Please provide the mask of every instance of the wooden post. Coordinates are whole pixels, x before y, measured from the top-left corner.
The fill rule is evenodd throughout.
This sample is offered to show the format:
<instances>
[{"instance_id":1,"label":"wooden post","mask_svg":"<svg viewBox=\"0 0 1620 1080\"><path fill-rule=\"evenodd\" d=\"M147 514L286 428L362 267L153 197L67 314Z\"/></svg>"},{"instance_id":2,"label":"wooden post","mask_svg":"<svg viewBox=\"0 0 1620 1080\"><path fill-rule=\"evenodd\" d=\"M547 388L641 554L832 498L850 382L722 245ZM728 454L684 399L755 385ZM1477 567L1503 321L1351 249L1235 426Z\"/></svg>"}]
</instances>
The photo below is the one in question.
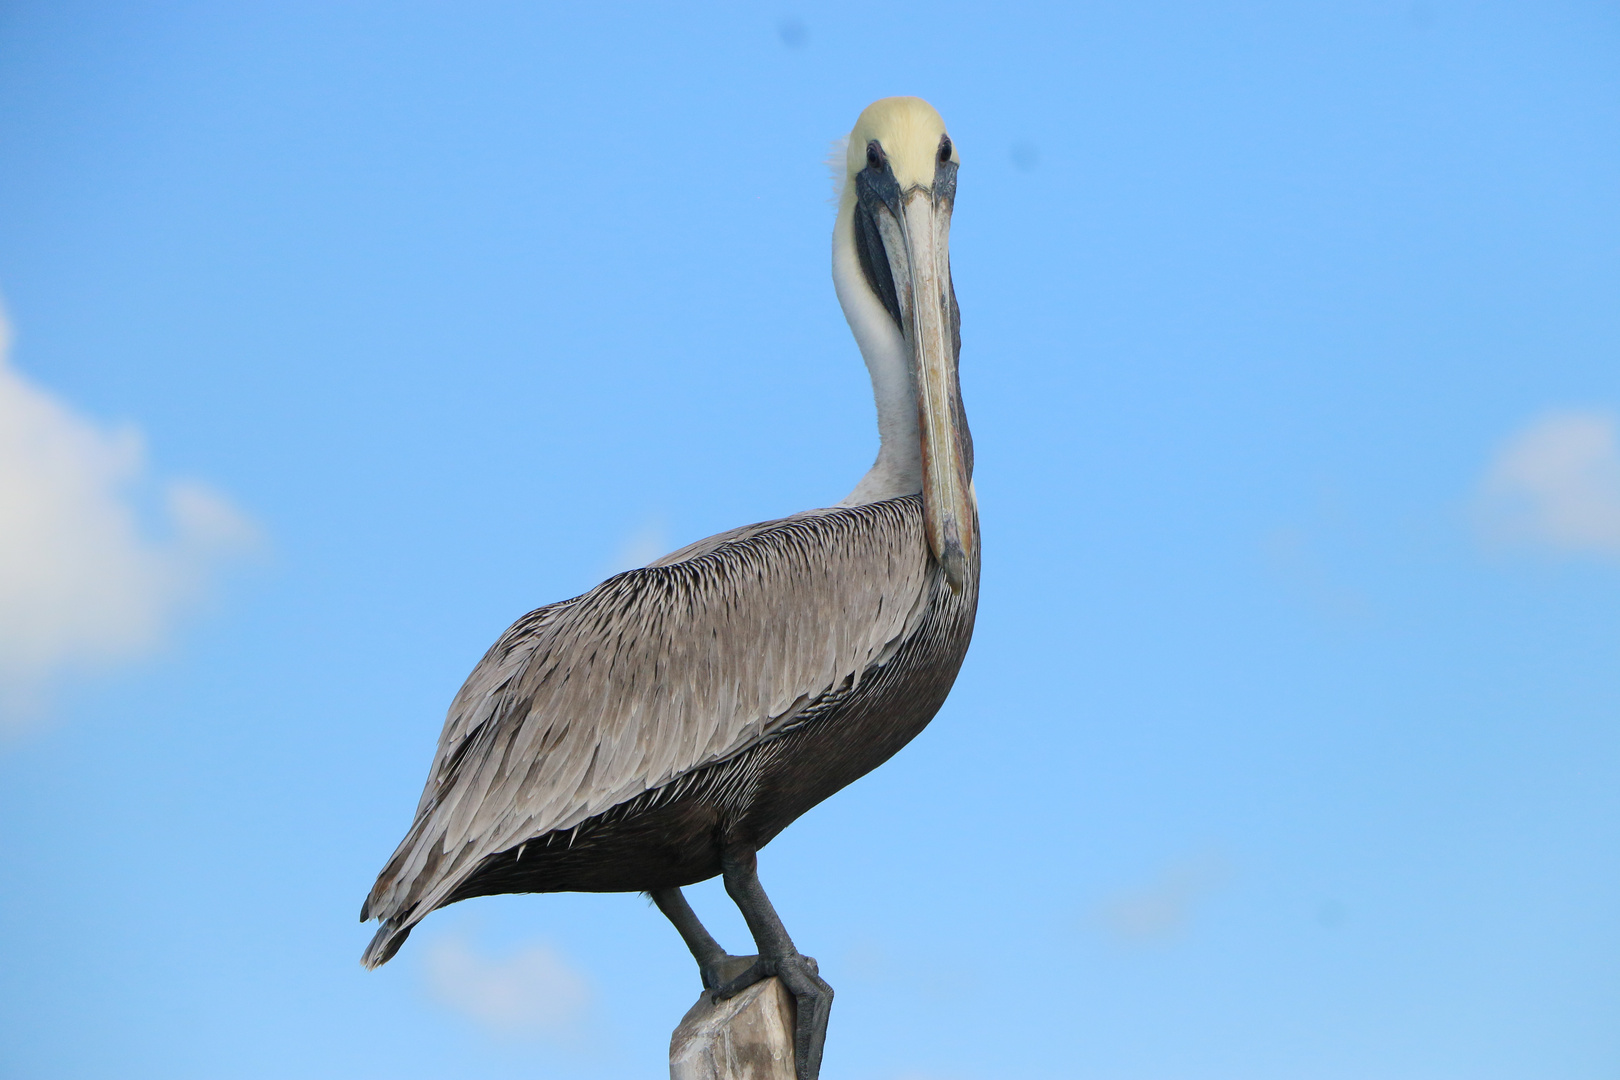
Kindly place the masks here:
<instances>
[{"instance_id":1,"label":"wooden post","mask_svg":"<svg viewBox=\"0 0 1620 1080\"><path fill-rule=\"evenodd\" d=\"M673 1033L670 1050L670 1080L795 1080L793 1036L795 1021L794 999L776 977L755 984L729 1000L717 1001L706 990Z\"/></svg>"}]
</instances>

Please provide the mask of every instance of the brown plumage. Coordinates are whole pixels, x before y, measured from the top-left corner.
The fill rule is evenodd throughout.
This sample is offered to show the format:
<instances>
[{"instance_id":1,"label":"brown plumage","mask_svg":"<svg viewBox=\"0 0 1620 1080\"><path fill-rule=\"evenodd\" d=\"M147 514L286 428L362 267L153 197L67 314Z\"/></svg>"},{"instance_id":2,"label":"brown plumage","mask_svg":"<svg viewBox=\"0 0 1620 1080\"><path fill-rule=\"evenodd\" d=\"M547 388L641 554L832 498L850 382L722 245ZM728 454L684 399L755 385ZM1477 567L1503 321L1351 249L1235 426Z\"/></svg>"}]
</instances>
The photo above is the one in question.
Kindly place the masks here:
<instances>
[{"instance_id":1,"label":"brown plumage","mask_svg":"<svg viewBox=\"0 0 1620 1080\"><path fill-rule=\"evenodd\" d=\"M451 708L413 825L377 880L361 914L384 921L364 958L368 967L386 962L425 914L455 900L501 892L644 891L690 884L717 875L725 841L743 836L760 847L804 811L888 758L932 719L952 683L971 634L977 588L954 594L925 545L921 499L909 496L861 506L812 512L715 536L640 569L617 575L578 598L543 607L514 623L474 669Z\"/></svg>"},{"instance_id":2,"label":"brown plumage","mask_svg":"<svg viewBox=\"0 0 1620 1080\"><path fill-rule=\"evenodd\" d=\"M517 621L484 657L453 702L415 819L363 905L362 917L383 922L363 958L370 968L387 961L426 913L460 899L505 892L646 891L678 930L697 962L705 988L725 998L765 978L779 978L795 999L794 1057L797 1080L817 1080L833 991L793 942L758 880L756 852L803 812L887 759L930 721L953 684L971 637L980 579L973 451L957 378L961 331L947 245L960 157L937 112L918 98L890 98L863 110L848 143L833 242L834 284L872 378L882 447L872 468L840 506L722 533ZM734 958L703 927L679 889L718 874L745 918L758 952Z\"/></svg>"}]
</instances>

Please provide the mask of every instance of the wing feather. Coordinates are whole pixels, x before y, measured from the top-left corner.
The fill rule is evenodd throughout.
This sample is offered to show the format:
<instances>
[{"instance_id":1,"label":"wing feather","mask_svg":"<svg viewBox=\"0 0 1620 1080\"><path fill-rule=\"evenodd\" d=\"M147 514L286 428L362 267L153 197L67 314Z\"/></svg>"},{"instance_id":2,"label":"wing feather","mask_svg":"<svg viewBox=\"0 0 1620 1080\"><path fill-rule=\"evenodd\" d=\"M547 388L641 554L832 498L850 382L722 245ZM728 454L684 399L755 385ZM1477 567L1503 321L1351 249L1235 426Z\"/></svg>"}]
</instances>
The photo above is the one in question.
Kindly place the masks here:
<instances>
[{"instance_id":1,"label":"wing feather","mask_svg":"<svg viewBox=\"0 0 1620 1080\"><path fill-rule=\"evenodd\" d=\"M639 794L747 749L815 701L888 659L921 618L929 568L919 500L913 496L862 506L815 512L732 531L680 550L646 568L618 575L580 597L531 612L508 629L482 659L452 702L413 826L380 876L361 914L405 929L448 898L485 857L556 830L566 830Z\"/></svg>"}]
</instances>

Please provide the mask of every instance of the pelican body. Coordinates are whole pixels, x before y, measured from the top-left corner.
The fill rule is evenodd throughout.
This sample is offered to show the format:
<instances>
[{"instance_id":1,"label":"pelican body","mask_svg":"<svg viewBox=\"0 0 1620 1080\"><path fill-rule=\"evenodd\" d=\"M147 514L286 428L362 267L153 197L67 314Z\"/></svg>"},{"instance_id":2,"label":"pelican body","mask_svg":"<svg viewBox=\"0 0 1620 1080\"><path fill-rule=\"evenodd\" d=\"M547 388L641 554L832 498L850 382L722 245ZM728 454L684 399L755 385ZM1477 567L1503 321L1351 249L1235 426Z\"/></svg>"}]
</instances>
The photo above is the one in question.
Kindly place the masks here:
<instances>
[{"instance_id":1,"label":"pelican body","mask_svg":"<svg viewBox=\"0 0 1620 1080\"><path fill-rule=\"evenodd\" d=\"M758 882L755 853L805 811L887 760L927 725L945 700L969 646L978 596L979 550L970 440L958 385L959 317L949 268L948 239L959 158L937 112L917 98L889 98L867 107L849 138L833 245L833 283L873 380L882 444L874 466L841 504L712 536L518 620L481 660L453 701L412 827L377 879L360 916L382 922L363 959L372 968L393 956L417 922L443 905L486 894L558 891L646 891L676 927L697 960L704 988L724 998L770 976L779 976L796 999L795 1066L799 1080L817 1077L832 994L812 959L799 953ZM758 953L732 957L705 931L679 890L719 874L746 919Z\"/></svg>"}]
</instances>

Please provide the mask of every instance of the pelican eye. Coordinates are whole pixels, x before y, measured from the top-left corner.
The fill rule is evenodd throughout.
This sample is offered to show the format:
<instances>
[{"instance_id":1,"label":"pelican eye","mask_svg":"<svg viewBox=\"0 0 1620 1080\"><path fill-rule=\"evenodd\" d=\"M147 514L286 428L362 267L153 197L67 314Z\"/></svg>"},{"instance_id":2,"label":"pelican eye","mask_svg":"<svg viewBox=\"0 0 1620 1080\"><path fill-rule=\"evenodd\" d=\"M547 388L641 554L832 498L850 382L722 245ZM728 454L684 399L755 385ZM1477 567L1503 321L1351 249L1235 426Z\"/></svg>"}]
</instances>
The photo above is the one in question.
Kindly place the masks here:
<instances>
[{"instance_id":1,"label":"pelican eye","mask_svg":"<svg viewBox=\"0 0 1620 1080\"><path fill-rule=\"evenodd\" d=\"M948 135L942 135L939 146L938 153L938 162L943 163L949 161L953 150L953 145Z\"/></svg>"},{"instance_id":2,"label":"pelican eye","mask_svg":"<svg viewBox=\"0 0 1620 1080\"><path fill-rule=\"evenodd\" d=\"M884 164L884 155L879 143L876 139L869 141L866 150L866 156L867 166L875 170L882 169Z\"/></svg>"}]
</instances>

